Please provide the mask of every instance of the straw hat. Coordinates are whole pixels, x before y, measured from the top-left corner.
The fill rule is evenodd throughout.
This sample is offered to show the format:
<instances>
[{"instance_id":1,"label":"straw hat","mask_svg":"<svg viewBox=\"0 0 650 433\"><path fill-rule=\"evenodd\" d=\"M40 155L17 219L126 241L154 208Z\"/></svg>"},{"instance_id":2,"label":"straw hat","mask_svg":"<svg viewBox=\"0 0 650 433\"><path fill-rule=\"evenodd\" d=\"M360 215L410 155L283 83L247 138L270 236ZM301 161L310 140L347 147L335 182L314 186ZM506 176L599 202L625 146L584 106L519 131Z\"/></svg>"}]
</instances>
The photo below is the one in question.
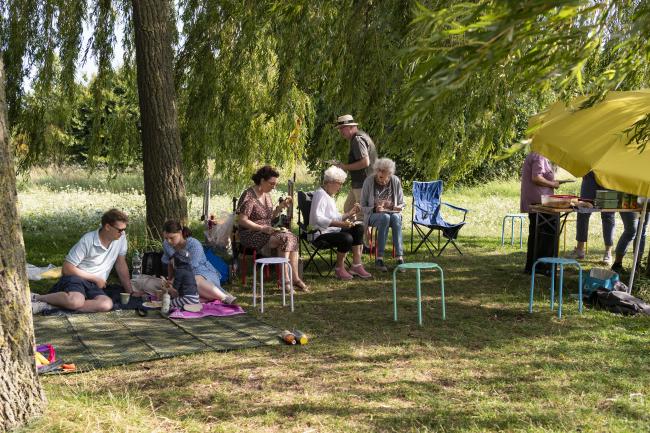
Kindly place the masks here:
<instances>
[{"instance_id":1,"label":"straw hat","mask_svg":"<svg viewBox=\"0 0 650 433\"><path fill-rule=\"evenodd\" d=\"M346 126L355 126L359 124L354 121L354 120L352 115L347 114L338 117L335 126L337 129Z\"/></svg>"}]
</instances>

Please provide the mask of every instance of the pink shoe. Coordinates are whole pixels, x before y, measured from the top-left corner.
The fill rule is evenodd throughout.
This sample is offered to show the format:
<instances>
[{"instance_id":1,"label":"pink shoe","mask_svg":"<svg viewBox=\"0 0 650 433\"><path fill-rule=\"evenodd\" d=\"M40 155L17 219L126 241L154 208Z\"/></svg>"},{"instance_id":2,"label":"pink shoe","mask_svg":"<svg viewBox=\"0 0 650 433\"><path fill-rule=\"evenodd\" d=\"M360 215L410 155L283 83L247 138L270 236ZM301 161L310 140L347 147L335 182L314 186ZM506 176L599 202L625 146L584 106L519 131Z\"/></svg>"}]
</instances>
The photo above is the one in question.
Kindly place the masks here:
<instances>
[{"instance_id":1,"label":"pink shoe","mask_svg":"<svg viewBox=\"0 0 650 433\"><path fill-rule=\"evenodd\" d=\"M353 276L344 269L346 268L335 268L335 276L337 279L346 280L352 280Z\"/></svg>"},{"instance_id":2,"label":"pink shoe","mask_svg":"<svg viewBox=\"0 0 650 433\"><path fill-rule=\"evenodd\" d=\"M358 264L360 265L353 265L350 267L349 274L354 275L352 276L357 276L363 279L367 279L372 277L372 275L365 270L362 264Z\"/></svg>"}]
</instances>

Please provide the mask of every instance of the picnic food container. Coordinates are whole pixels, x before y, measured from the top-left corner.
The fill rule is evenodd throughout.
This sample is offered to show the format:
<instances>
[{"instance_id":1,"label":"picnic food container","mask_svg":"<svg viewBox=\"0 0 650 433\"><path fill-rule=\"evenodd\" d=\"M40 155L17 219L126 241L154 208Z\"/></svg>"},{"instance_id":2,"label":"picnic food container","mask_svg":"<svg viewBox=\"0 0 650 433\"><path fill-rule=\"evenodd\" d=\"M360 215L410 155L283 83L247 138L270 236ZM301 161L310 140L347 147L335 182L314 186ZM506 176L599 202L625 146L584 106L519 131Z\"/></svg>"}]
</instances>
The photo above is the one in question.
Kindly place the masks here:
<instances>
[{"instance_id":1,"label":"picnic food container","mask_svg":"<svg viewBox=\"0 0 650 433\"><path fill-rule=\"evenodd\" d=\"M596 199L608 200L612 200L614 199L618 200L620 195L617 191L605 190L597 190L596 193Z\"/></svg>"},{"instance_id":2,"label":"picnic food container","mask_svg":"<svg viewBox=\"0 0 650 433\"><path fill-rule=\"evenodd\" d=\"M619 203L618 199L596 199L595 201L595 205L597 208L606 209L617 209L619 205Z\"/></svg>"},{"instance_id":3,"label":"picnic food container","mask_svg":"<svg viewBox=\"0 0 650 433\"><path fill-rule=\"evenodd\" d=\"M571 207L573 200L577 200L577 197L573 195L542 195L541 197L542 205L545 206L557 208L567 208Z\"/></svg>"},{"instance_id":4,"label":"picnic food container","mask_svg":"<svg viewBox=\"0 0 650 433\"><path fill-rule=\"evenodd\" d=\"M628 195L623 195L616 191L606 190L596 190L595 206L602 209L612 209L621 207L626 208L626 196Z\"/></svg>"}]
</instances>

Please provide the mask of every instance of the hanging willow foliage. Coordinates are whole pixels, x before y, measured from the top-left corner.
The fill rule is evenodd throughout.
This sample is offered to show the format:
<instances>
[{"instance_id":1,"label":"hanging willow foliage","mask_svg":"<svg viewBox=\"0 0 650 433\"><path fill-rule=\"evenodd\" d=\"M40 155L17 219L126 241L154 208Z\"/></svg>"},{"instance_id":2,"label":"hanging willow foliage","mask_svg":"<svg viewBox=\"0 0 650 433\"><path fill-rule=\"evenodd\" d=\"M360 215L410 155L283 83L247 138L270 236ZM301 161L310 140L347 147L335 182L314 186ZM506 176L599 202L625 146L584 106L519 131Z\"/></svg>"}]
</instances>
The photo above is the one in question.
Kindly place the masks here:
<instances>
[{"instance_id":1,"label":"hanging willow foliage","mask_svg":"<svg viewBox=\"0 0 650 433\"><path fill-rule=\"evenodd\" d=\"M442 177L449 181L461 180L510 143L524 128L521 120L534 112L539 106L540 94L524 95L511 93L508 80L493 72L476 74L424 109L418 109L421 101L427 98L426 91L414 83L428 65L413 57L413 47L422 44L423 34L431 29L422 29L418 17L420 12L412 1L323 1L313 5L310 1L275 2L272 9L278 16L271 28L279 43L278 52L287 78L279 84L280 92L286 83L295 83L313 97L316 113L313 141L315 145L308 150L312 164L335 155L345 158L347 147L332 127L333 120L338 114L351 113L360 121L361 127L371 134L381 154L396 158L401 176L408 178L430 179ZM442 39L428 46L431 58L454 41ZM437 10L454 2L427 2Z\"/></svg>"},{"instance_id":2,"label":"hanging willow foliage","mask_svg":"<svg viewBox=\"0 0 650 433\"><path fill-rule=\"evenodd\" d=\"M175 36L175 72L185 171L196 179L215 173L230 184L247 180L250 172L260 163L272 163L290 171L298 161L305 160L312 169L321 169L323 160L346 157L348 147L331 125L338 114L351 113L374 139L380 154L395 157L402 177L459 180L486 166L487 157L498 153L522 134L527 116L540 109L557 90L568 96L589 90L599 95L609 88L641 85L646 82L647 60L647 3L633 0L594 2L583 0L479 2L390 0L254 1L181 0L174 3L177 22L169 22ZM133 140L139 119L129 108L110 105L118 82L128 84L127 97L135 95L133 34L130 0L0 0L2 45L7 63L7 88L11 122L22 128L23 137L32 136L40 121L55 126L57 131L70 132L72 116L67 116L75 94L74 77L80 58L95 58L99 70L89 89L92 96L89 160L124 165L127 157L137 162L140 154L138 139ZM43 98L41 115L21 124L25 77L29 71L35 76L30 98ZM49 161L55 153L52 140L30 141L30 163ZM124 67L118 74L112 70L117 28L123 29ZM94 31L88 48L80 46L84 23ZM106 140L117 140L116 151L105 154ZM46 102L51 95L63 95L57 104Z\"/></svg>"},{"instance_id":3,"label":"hanging willow foliage","mask_svg":"<svg viewBox=\"0 0 650 433\"><path fill-rule=\"evenodd\" d=\"M593 1L589 0L525 0L497 2L493 1L457 2L446 8L428 8L420 5L416 21L419 35L418 43L409 51L409 61L417 70L412 79L411 92L412 107L408 114L415 118L429 110L472 79L489 74L500 76L514 95L525 95L534 92L556 91L567 99L579 94L591 94L588 104L596 103L610 90L637 89L648 85L648 67L650 63L650 5L647 1L630 0ZM650 135L650 121L647 117L638 125L637 138Z\"/></svg>"},{"instance_id":4,"label":"hanging willow foliage","mask_svg":"<svg viewBox=\"0 0 650 433\"><path fill-rule=\"evenodd\" d=\"M268 34L265 2L221 2L189 0L181 3L181 17L183 40L177 59L177 83L179 90L185 165L193 174L206 175L208 159L214 162L214 172L233 183L245 180L258 164L268 163L283 166L287 173L302 159L313 116L312 100L295 86L290 87L282 100L276 100L274 90L279 78L279 64L274 49L274 39Z\"/></svg>"}]
</instances>

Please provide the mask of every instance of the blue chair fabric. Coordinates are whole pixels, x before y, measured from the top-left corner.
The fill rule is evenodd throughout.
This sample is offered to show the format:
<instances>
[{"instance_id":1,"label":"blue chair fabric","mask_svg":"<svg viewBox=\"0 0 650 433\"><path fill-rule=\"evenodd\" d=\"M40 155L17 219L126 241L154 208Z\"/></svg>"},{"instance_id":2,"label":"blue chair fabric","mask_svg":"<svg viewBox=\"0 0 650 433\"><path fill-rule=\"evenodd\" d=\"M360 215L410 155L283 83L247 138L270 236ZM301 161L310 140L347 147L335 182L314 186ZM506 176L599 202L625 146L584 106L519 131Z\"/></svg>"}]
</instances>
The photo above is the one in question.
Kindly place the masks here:
<instances>
[{"instance_id":1,"label":"blue chair fabric","mask_svg":"<svg viewBox=\"0 0 650 433\"><path fill-rule=\"evenodd\" d=\"M444 202L441 199L443 188L443 182L439 180L437 181L423 182L413 181L413 196L411 242L411 252L417 252L422 245L426 247L430 254L439 256L450 243L451 243L462 256L462 252L455 241L461 228L466 224L467 209ZM445 220L440 209L444 206L463 213L463 218L461 222L455 223L450 223ZM414 231L418 233L421 239L417 247L413 250L413 237ZM438 240L436 245L429 237L434 231L438 231ZM447 240L443 246L440 246L441 241L440 234Z\"/></svg>"}]
</instances>

